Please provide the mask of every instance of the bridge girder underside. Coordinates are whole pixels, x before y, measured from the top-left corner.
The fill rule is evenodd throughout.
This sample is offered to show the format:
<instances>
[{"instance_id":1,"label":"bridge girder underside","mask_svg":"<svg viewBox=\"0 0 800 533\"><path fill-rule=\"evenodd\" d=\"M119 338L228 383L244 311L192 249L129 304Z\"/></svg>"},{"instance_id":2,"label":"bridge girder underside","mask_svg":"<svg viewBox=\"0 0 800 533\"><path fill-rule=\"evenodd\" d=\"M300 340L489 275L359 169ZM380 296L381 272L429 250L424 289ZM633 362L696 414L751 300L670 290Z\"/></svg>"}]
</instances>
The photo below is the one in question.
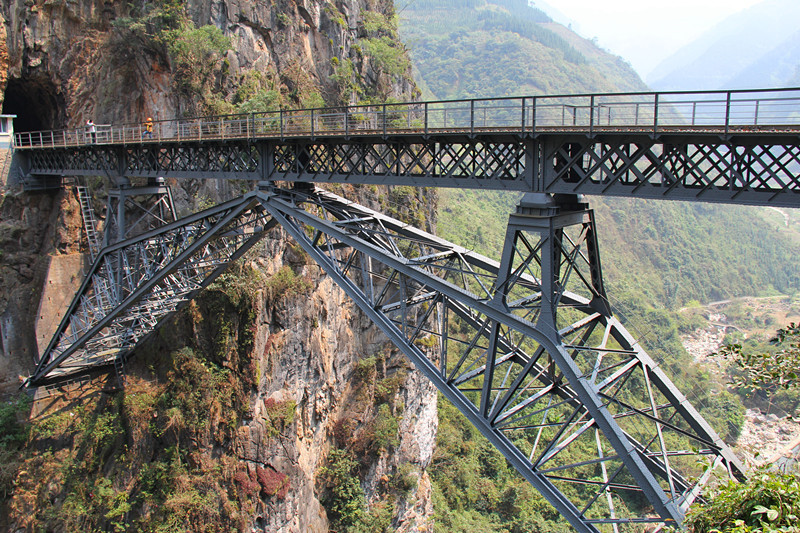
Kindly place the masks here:
<instances>
[{"instance_id":1,"label":"bridge girder underside","mask_svg":"<svg viewBox=\"0 0 800 533\"><path fill-rule=\"evenodd\" d=\"M104 175L112 178L131 177L207 178L453 187L552 193L582 194L793 207L800 207L800 148L795 137L780 133L763 133L724 136L698 133L648 135L628 132L624 134L569 135L565 134L512 135L507 133L449 135L298 139L237 141L171 142L23 150L25 171L31 188L63 175Z\"/></svg>"},{"instance_id":2,"label":"bridge girder underside","mask_svg":"<svg viewBox=\"0 0 800 533\"><path fill-rule=\"evenodd\" d=\"M536 199L525 200L510 221L503 256L500 263L325 191L282 190L266 184L258 191L103 249L28 383L38 385L121 360L166 317L212 281L274 226L280 224L463 414L497 447L506 458L579 532L618 531L644 523L678 524L716 467L741 477L741 466L724 443L612 313L604 294L592 211L571 197L559 205Z\"/></svg>"}]
</instances>

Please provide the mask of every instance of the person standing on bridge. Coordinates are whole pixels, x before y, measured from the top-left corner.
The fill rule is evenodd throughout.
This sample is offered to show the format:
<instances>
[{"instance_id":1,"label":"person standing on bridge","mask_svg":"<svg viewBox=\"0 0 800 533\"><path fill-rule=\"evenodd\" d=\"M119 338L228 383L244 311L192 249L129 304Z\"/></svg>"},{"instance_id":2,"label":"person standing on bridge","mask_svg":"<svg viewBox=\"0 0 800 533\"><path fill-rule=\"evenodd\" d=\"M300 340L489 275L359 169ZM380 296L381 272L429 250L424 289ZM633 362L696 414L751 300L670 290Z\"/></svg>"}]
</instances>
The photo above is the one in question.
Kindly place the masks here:
<instances>
[{"instance_id":1,"label":"person standing on bridge","mask_svg":"<svg viewBox=\"0 0 800 533\"><path fill-rule=\"evenodd\" d=\"M88 119L86 125L86 129L89 135L92 144L96 143L96 127L92 119Z\"/></svg>"},{"instance_id":2,"label":"person standing on bridge","mask_svg":"<svg viewBox=\"0 0 800 533\"><path fill-rule=\"evenodd\" d=\"M149 137L151 140L153 137L153 131L154 125L152 117L148 117L145 122L145 131L143 135L143 139L145 137Z\"/></svg>"}]
</instances>

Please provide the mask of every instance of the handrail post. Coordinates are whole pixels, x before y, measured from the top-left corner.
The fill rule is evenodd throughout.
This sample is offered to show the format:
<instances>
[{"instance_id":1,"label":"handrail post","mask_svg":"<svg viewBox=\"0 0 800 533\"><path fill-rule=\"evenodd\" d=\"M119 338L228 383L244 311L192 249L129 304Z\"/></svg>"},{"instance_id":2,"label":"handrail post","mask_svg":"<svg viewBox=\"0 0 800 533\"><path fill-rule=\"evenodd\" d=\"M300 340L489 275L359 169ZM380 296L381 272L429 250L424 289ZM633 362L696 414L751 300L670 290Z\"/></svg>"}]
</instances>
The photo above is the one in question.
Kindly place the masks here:
<instances>
[{"instance_id":1,"label":"handrail post","mask_svg":"<svg viewBox=\"0 0 800 533\"><path fill-rule=\"evenodd\" d=\"M654 114L653 129L654 127L653 135L655 136L657 133L658 120L659 102L659 93L655 93L654 98Z\"/></svg>"},{"instance_id":2,"label":"handrail post","mask_svg":"<svg viewBox=\"0 0 800 533\"><path fill-rule=\"evenodd\" d=\"M311 113L310 117L311 123L311 137L313 141L315 134L315 126L314 122L315 120L314 113L314 109L311 109Z\"/></svg>"},{"instance_id":3,"label":"handrail post","mask_svg":"<svg viewBox=\"0 0 800 533\"><path fill-rule=\"evenodd\" d=\"M756 100L755 109L754 121L754 125L756 126L758 125L759 111L760 100Z\"/></svg>"},{"instance_id":4,"label":"handrail post","mask_svg":"<svg viewBox=\"0 0 800 533\"><path fill-rule=\"evenodd\" d=\"M428 134L429 125L428 116L428 102L424 102L424 126L425 136L429 135Z\"/></svg>"},{"instance_id":5,"label":"handrail post","mask_svg":"<svg viewBox=\"0 0 800 533\"><path fill-rule=\"evenodd\" d=\"M590 138L593 134L594 119L595 107L595 95L590 96L590 119L589 130ZM599 115L598 118L599 120Z\"/></svg>"},{"instance_id":6,"label":"handrail post","mask_svg":"<svg viewBox=\"0 0 800 533\"><path fill-rule=\"evenodd\" d=\"M384 103L382 107L383 111L383 136L386 137L387 129L387 119L386 108L386 104Z\"/></svg>"},{"instance_id":7,"label":"handrail post","mask_svg":"<svg viewBox=\"0 0 800 533\"><path fill-rule=\"evenodd\" d=\"M344 110L344 122L345 138L349 138L349 106L346 106Z\"/></svg>"},{"instance_id":8,"label":"handrail post","mask_svg":"<svg viewBox=\"0 0 800 533\"><path fill-rule=\"evenodd\" d=\"M537 102L537 98L535 95L532 100L532 110L531 131L532 135L535 135L536 131L536 118Z\"/></svg>"},{"instance_id":9,"label":"handrail post","mask_svg":"<svg viewBox=\"0 0 800 533\"><path fill-rule=\"evenodd\" d=\"M470 133L474 135L474 108L475 100L470 100Z\"/></svg>"},{"instance_id":10,"label":"handrail post","mask_svg":"<svg viewBox=\"0 0 800 533\"><path fill-rule=\"evenodd\" d=\"M521 103L521 134L525 135L524 134L525 128L525 102L526 98L522 96Z\"/></svg>"},{"instance_id":11,"label":"handrail post","mask_svg":"<svg viewBox=\"0 0 800 533\"><path fill-rule=\"evenodd\" d=\"M726 106L725 129L725 135L728 135L729 131L730 120L731 102L731 93L729 90L726 95Z\"/></svg>"},{"instance_id":12,"label":"handrail post","mask_svg":"<svg viewBox=\"0 0 800 533\"><path fill-rule=\"evenodd\" d=\"M279 112L280 132L280 136L282 142L284 139L284 111L282 107Z\"/></svg>"}]
</instances>

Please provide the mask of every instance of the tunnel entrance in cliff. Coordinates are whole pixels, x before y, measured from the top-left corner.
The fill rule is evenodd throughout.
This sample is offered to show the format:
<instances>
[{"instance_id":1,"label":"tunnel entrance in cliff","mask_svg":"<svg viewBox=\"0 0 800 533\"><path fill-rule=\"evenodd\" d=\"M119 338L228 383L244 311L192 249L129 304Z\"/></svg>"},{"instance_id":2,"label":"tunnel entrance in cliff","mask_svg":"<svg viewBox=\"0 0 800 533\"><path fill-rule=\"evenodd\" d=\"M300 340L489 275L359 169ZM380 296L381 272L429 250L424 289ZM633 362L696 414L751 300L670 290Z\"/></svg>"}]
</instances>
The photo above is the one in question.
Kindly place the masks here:
<instances>
[{"instance_id":1,"label":"tunnel entrance in cliff","mask_svg":"<svg viewBox=\"0 0 800 533\"><path fill-rule=\"evenodd\" d=\"M63 99L59 97L54 83L48 79L39 79L9 78L6 89L2 109L2 114L18 115L14 122L14 130L19 132L58 129L64 126L63 113Z\"/></svg>"}]
</instances>

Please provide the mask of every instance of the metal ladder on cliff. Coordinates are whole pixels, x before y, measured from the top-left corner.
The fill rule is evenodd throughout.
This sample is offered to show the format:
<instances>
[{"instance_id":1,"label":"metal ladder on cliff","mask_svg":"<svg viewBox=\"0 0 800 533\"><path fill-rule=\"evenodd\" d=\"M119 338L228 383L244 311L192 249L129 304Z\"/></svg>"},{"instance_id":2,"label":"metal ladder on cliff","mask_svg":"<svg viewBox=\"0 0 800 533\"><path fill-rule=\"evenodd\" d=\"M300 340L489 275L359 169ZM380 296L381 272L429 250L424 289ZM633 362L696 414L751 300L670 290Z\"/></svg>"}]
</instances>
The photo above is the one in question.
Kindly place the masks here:
<instances>
[{"instance_id":1,"label":"metal ladder on cliff","mask_svg":"<svg viewBox=\"0 0 800 533\"><path fill-rule=\"evenodd\" d=\"M115 377L116 375L117 385L119 390L124 390L126 381L125 368L125 356L118 356L114 359Z\"/></svg>"},{"instance_id":2,"label":"metal ladder on cliff","mask_svg":"<svg viewBox=\"0 0 800 533\"><path fill-rule=\"evenodd\" d=\"M94 261L99 252L100 246L97 230L97 222L94 214L94 210L91 204L91 195L88 186L77 184L75 186L80 204L84 226L87 237L91 260Z\"/></svg>"},{"instance_id":3,"label":"metal ladder on cliff","mask_svg":"<svg viewBox=\"0 0 800 533\"><path fill-rule=\"evenodd\" d=\"M88 187L75 181L74 184L78 197L81 209L82 217L89 248L91 262L94 262L98 255L101 247L101 241L97 229L98 224L94 212L92 205L91 193ZM113 303L114 299L111 294L107 280L103 280L96 288L96 298L100 309L108 310L114 307Z\"/></svg>"}]
</instances>

